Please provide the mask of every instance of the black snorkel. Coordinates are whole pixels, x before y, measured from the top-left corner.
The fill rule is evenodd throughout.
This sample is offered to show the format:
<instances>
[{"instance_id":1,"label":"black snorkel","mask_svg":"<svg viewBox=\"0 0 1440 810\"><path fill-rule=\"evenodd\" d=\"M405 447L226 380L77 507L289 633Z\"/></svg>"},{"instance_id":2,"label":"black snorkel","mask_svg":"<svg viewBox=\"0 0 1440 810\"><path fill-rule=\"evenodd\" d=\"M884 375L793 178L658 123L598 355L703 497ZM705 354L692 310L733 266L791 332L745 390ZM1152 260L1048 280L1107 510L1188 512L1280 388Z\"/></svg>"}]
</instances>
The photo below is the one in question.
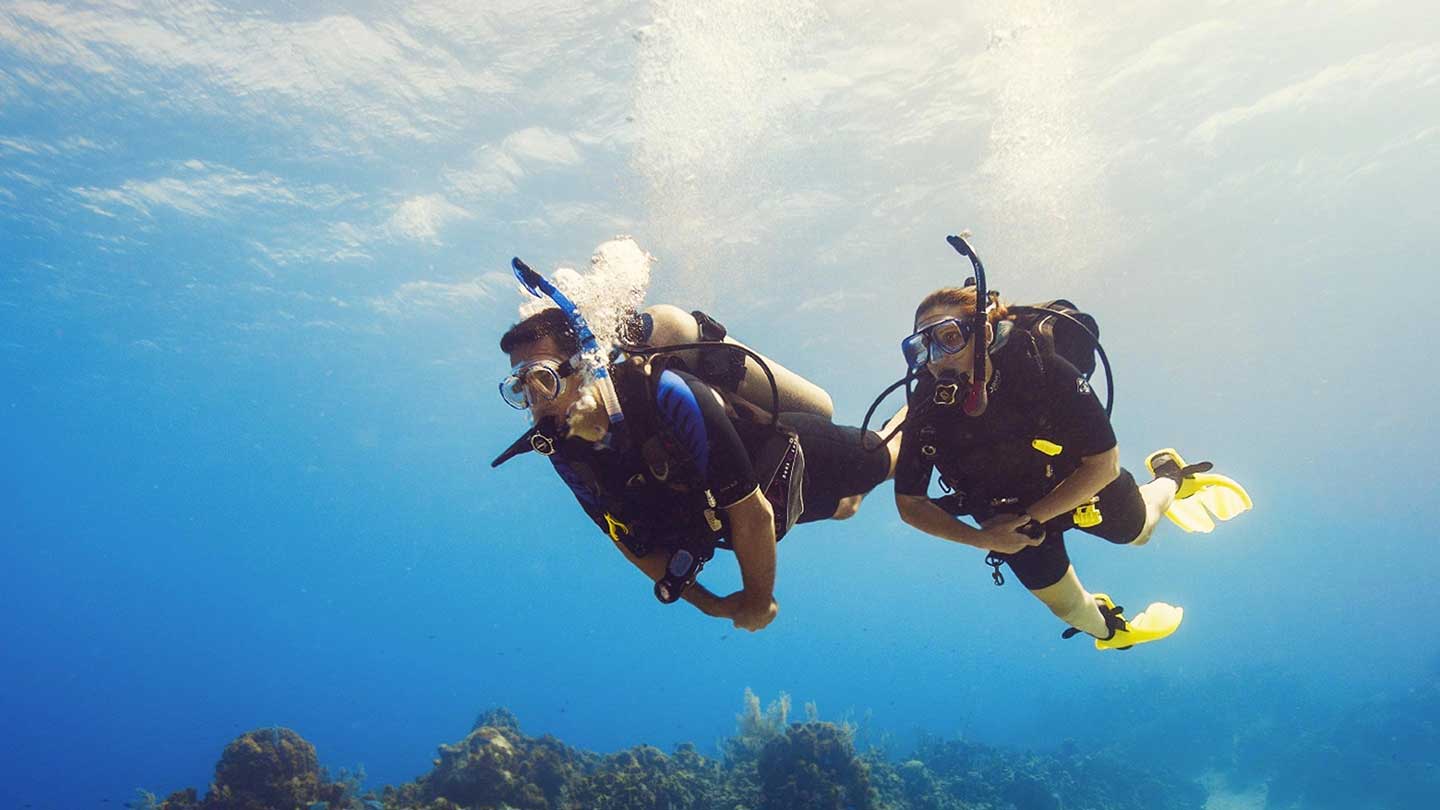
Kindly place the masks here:
<instances>
[{"instance_id":1,"label":"black snorkel","mask_svg":"<svg viewBox=\"0 0 1440 810\"><path fill-rule=\"evenodd\" d=\"M923 367L911 367L905 376L885 388L871 404L861 425L862 445L871 452L884 447L912 421L933 407L952 407L960 398L960 381L950 372L936 379L932 395L923 402L915 402L913 383L924 373ZM986 336L989 296L983 264L962 235L950 235L945 239L956 251L970 259L975 273L964 286L977 286L976 312L972 320L973 340L977 339L971 383L961 405L968 416L980 416L988 406L988 394L985 381L989 346ZM880 404L894 391L902 386L906 387L909 410L904 420L873 446L868 441L870 423Z\"/></svg>"},{"instance_id":2,"label":"black snorkel","mask_svg":"<svg viewBox=\"0 0 1440 810\"><path fill-rule=\"evenodd\" d=\"M945 239L957 252L970 260L975 274L971 280L976 288L976 311L972 318L973 327L972 338L974 345L973 356L974 360L969 389L962 406L966 415L974 417L982 415L988 406L988 395L986 382L989 345L987 332L988 324L989 296L983 263L963 235L949 235Z\"/></svg>"},{"instance_id":3,"label":"black snorkel","mask_svg":"<svg viewBox=\"0 0 1440 810\"><path fill-rule=\"evenodd\" d=\"M911 367L903 377L885 388L871 404L862 423L862 442L867 450L875 451L889 444L906 426L933 408L954 406L959 398L960 381L953 375L947 374L936 380L932 395L917 402L914 385L918 379L929 376L923 368ZM983 265L964 235L951 235L946 238L951 247L971 261L975 275L966 280L965 286L976 286L976 311L972 317L973 330L978 337L969 387L962 403L963 411L970 416L982 415L988 405L988 389L985 383L990 344L986 337L989 310L993 304ZM1012 314L1029 315L1039 318L1054 318L1069 324L1083 334L1098 355L1106 375L1106 390L1105 408L1107 416L1111 414L1114 404L1114 380L1110 362L1094 328L1070 314L1057 308L1010 305L1007 310ZM904 386L907 390L907 400L910 410L904 421L878 442L872 444L869 439L869 425L877 409L896 389Z\"/></svg>"}]
</instances>

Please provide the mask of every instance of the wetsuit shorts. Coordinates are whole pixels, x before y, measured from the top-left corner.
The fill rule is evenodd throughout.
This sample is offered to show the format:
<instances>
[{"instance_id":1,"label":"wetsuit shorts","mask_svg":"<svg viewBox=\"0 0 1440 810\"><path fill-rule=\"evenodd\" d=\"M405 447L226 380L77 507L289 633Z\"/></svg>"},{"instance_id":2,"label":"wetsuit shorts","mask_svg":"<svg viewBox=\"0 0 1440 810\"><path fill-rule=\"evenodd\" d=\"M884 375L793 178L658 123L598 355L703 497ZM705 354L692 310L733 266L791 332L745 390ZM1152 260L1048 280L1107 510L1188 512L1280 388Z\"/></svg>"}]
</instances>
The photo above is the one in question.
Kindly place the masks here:
<instances>
[{"instance_id":1,"label":"wetsuit shorts","mask_svg":"<svg viewBox=\"0 0 1440 810\"><path fill-rule=\"evenodd\" d=\"M1053 585L1060 581L1071 564L1065 544L1065 532L1073 528L1118 544L1127 544L1133 541L1144 528L1146 508L1137 484L1129 471L1122 469L1120 475L1098 493L1096 505L1102 522L1089 527L1076 527L1072 512L1046 523L1046 537L1040 545L1026 548L1014 554L994 554L998 558L1004 560L1017 578L1026 588L1033 591Z\"/></svg>"},{"instance_id":2,"label":"wetsuit shorts","mask_svg":"<svg viewBox=\"0 0 1440 810\"><path fill-rule=\"evenodd\" d=\"M861 438L866 436L859 428L836 425L826 418L809 413L787 412L780 416L781 423L797 432L805 458L803 492L804 510L798 522L803 523L832 518L842 498L868 492L887 479L889 472L889 454L882 450L867 450ZM880 437L870 430L867 443L873 447L879 443Z\"/></svg>"}]
</instances>

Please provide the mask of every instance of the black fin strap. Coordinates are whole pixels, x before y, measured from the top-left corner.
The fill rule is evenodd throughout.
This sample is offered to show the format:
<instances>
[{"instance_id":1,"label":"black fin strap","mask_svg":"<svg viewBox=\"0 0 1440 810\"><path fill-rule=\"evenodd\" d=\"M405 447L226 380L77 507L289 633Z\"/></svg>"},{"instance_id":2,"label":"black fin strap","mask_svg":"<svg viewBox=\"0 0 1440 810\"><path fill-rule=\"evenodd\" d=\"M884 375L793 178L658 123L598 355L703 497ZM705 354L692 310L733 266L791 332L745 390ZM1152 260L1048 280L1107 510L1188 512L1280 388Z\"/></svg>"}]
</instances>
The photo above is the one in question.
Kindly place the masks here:
<instances>
[{"instance_id":1,"label":"black fin strap","mask_svg":"<svg viewBox=\"0 0 1440 810\"><path fill-rule=\"evenodd\" d=\"M1109 634L1101 640L1107 641L1113 639L1118 630L1128 630L1128 624L1123 617L1123 607L1119 606L1108 608L1097 603L1097 606L1105 620ZM1070 627L1062 632L1062 639L1069 639L1084 632L1078 628Z\"/></svg>"},{"instance_id":2,"label":"black fin strap","mask_svg":"<svg viewBox=\"0 0 1440 810\"><path fill-rule=\"evenodd\" d=\"M1102 605L1098 605L1100 611L1106 622L1108 628L1110 632L1103 640L1109 640L1113 639L1117 631L1128 630L1128 624L1123 616L1123 607L1118 605L1108 608Z\"/></svg>"},{"instance_id":3,"label":"black fin strap","mask_svg":"<svg viewBox=\"0 0 1440 810\"><path fill-rule=\"evenodd\" d=\"M1167 478L1173 481L1178 488L1182 487L1186 479L1198 473L1204 473L1213 469L1213 463L1205 461L1186 466L1182 468L1173 463L1165 463L1155 474L1156 478Z\"/></svg>"}]
</instances>

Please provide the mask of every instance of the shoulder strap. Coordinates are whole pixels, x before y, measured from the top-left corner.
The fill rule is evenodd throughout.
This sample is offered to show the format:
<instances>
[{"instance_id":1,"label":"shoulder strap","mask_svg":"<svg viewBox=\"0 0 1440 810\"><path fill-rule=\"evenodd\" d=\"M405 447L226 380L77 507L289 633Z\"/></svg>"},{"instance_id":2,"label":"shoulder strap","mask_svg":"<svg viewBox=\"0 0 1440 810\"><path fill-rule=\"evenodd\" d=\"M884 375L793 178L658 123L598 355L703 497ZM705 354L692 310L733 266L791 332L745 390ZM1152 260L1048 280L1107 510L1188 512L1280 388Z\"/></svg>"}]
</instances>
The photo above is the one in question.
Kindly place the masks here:
<instances>
[{"instance_id":1,"label":"shoulder strap","mask_svg":"<svg viewBox=\"0 0 1440 810\"><path fill-rule=\"evenodd\" d=\"M634 442L651 473L656 479L671 485L697 485L700 479L700 471L694 458L661 415L656 401L660 379L665 370L663 362L657 367L643 357L630 357L616 366L615 384L628 420L635 420L628 428L630 440Z\"/></svg>"},{"instance_id":2,"label":"shoulder strap","mask_svg":"<svg viewBox=\"0 0 1440 810\"><path fill-rule=\"evenodd\" d=\"M1034 334L1046 349L1064 358L1088 377L1095 371L1097 345L1099 337L1098 323L1093 316L1080 310L1068 299L1055 299L1037 304L1018 307L1017 323Z\"/></svg>"}]
</instances>

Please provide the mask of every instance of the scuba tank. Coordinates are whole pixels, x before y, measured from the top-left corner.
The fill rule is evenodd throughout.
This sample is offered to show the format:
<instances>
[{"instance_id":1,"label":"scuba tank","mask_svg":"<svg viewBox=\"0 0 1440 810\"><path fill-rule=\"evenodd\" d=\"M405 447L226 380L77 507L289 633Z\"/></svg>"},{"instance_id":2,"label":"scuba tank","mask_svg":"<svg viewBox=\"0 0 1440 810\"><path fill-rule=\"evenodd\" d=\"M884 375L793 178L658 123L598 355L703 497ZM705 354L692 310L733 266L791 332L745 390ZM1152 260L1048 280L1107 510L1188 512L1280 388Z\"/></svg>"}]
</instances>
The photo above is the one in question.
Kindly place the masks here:
<instances>
[{"instance_id":1,"label":"scuba tank","mask_svg":"<svg viewBox=\"0 0 1440 810\"><path fill-rule=\"evenodd\" d=\"M1056 299L1051 301L1030 305L1009 307L1017 326L1032 334L1042 347L1067 360L1089 380L1097 368L1097 354L1104 354L1099 342L1099 328L1095 317L1079 310L1070 300ZM1107 396L1107 415L1110 411L1109 401L1112 397Z\"/></svg>"},{"instance_id":2,"label":"scuba tank","mask_svg":"<svg viewBox=\"0 0 1440 810\"><path fill-rule=\"evenodd\" d=\"M662 350L673 354L688 371L712 386L735 394L752 403L771 403L781 412L804 412L832 419L833 403L828 393L805 378L729 336L725 326L699 310L688 313L675 306L660 304L648 308L632 317L622 332L629 349ZM772 392L767 382L771 376L774 380L778 402L772 402ZM679 349L675 347L689 344L700 344L699 348ZM738 347L746 351L735 351L729 347ZM726 344L708 347L702 344Z\"/></svg>"}]
</instances>

